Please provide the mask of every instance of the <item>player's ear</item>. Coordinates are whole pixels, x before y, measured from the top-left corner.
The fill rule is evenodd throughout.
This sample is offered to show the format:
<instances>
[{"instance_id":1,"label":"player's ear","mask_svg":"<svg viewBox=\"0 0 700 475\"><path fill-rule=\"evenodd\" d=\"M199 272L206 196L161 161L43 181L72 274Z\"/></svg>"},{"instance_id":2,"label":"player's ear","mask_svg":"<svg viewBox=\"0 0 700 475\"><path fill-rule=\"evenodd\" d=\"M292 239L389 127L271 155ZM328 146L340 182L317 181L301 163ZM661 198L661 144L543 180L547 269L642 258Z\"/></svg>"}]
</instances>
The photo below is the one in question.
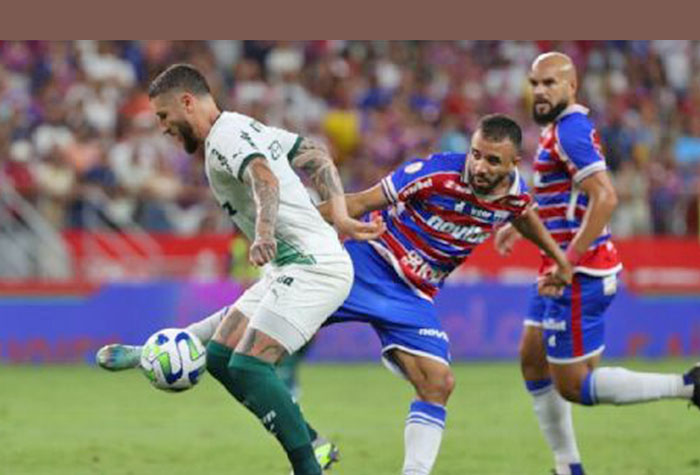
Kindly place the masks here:
<instances>
[{"instance_id":1,"label":"player's ear","mask_svg":"<svg viewBox=\"0 0 700 475\"><path fill-rule=\"evenodd\" d=\"M516 153L513 158L512 160L512 164L513 168L514 168L518 166L521 160L521 156L520 155Z\"/></svg>"},{"instance_id":2,"label":"player's ear","mask_svg":"<svg viewBox=\"0 0 700 475\"><path fill-rule=\"evenodd\" d=\"M184 92L180 94L179 101L182 106L187 113L192 113L194 106L194 96L188 92Z\"/></svg>"}]
</instances>

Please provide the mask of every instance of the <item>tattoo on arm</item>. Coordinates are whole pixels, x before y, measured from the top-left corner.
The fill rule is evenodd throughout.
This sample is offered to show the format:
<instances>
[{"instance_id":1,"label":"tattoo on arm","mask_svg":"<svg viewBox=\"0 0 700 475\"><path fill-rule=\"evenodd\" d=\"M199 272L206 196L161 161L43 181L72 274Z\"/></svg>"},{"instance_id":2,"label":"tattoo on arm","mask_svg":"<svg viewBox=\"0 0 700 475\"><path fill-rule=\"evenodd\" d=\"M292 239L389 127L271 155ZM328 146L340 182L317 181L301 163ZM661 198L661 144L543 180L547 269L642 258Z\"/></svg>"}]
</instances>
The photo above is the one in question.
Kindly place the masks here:
<instances>
[{"instance_id":1,"label":"tattoo on arm","mask_svg":"<svg viewBox=\"0 0 700 475\"><path fill-rule=\"evenodd\" d=\"M326 147L315 141L304 137L299 147L297 154L294 158L292 164L295 168L303 170L309 177L312 181L321 198L326 200L333 196L343 194L343 188L338 171Z\"/></svg>"},{"instance_id":2,"label":"tattoo on arm","mask_svg":"<svg viewBox=\"0 0 700 475\"><path fill-rule=\"evenodd\" d=\"M252 161L245 174L244 179L247 184L252 187L257 212L256 225L256 235L265 235L271 238L274 233L274 229L277 217L279 204L279 184L277 179L263 158L257 158Z\"/></svg>"}]
</instances>

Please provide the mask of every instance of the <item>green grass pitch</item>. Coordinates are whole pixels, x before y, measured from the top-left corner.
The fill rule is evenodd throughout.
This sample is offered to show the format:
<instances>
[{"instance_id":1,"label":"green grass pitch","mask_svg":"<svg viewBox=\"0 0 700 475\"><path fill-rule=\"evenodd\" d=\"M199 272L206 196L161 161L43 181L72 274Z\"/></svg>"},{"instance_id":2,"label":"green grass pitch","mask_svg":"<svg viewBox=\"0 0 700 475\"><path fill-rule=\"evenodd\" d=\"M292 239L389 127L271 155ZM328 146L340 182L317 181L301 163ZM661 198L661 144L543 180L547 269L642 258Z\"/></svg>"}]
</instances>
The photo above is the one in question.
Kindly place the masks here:
<instances>
[{"instance_id":1,"label":"green grass pitch","mask_svg":"<svg viewBox=\"0 0 700 475\"><path fill-rule=\"evenodd\" d=\"M238 406L209 375L192 391L171 395L153 389L138 371L112 374L89 366L0 367L0 475L146 475L211 474L280 475L289 473L285 455L251 415ZM553 463L536 425L530 402L514 362L456 364L457 387L448 407L448 423L434 475L490 474L519 475L548 474ZM306 365L301 372L304 414L321 432L333 438L341 448L342 460L330 473L360 475L399 474L402 460L403 423L412 394L409 385L377 365ZM680 400L625 407L575 408L574 415L580 446L588 472L593 475L669 475L700 474L700 412ZM630 368L677 372L688 368L691 362L678 360L658 362L625 362Z\"/></svg>"}]
</instances>

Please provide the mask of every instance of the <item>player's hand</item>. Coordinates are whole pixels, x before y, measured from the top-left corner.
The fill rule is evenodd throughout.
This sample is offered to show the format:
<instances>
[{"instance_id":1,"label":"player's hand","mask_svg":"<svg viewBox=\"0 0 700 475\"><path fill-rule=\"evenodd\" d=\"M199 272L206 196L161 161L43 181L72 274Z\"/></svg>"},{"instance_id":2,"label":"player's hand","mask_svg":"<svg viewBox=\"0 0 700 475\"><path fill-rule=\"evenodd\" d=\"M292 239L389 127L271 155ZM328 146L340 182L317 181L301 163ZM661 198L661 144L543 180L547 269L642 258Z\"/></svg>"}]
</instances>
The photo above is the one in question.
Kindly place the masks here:
<instances>
[{"instance_id":1,"label":"player's hand","mask_svg":"<svg viewBox=\"0 0 700 475\"><path fill-rule=\"evenodd\" d=\"M341 235L345 235L353 239L360 240L368 240L375 239L385 232L386 228L385 224L380 216L376 216L372 221L368 222L359 221L349 217L342 219L335 223L336 228Z\"/></svg>"},{"instance_id":2,"label":"player's hand","mask_svg":"<svg viewBox=\"0 0 700 475\"><path fill-rule=\"evenodd\" d=\"M277 245L275 240L273 237L263 236L256 236L254 241L249 250L249 262L256 266L262 266L273 260L275 258L277 250Z\"/></svg>"},{"instance_id":3,"label":"player's hand","mask_svg":"<svg viewBox=\"0 0 700 475\"><path fill-rule=\"evenodd\" d=\"M551 297L560 297L563 293L565 286L570 285L573 277L573 270L571 266L567 264L566 266L559 266L554 267L545 273L542 277L538 278L538 293L541 295Z\"/></svg>"},{"instance_id":4,"label":"player's hand","mask_svg":"<svg viewBox=\"0 0 700 475\"><path fill-rule=\"evenodd\" d=\"M507 224L497 230L494 239L494 246L499 254L503 256L510 256L516 241L519 239L520 235L512 225Z\"/></svg>"}]
</instances>

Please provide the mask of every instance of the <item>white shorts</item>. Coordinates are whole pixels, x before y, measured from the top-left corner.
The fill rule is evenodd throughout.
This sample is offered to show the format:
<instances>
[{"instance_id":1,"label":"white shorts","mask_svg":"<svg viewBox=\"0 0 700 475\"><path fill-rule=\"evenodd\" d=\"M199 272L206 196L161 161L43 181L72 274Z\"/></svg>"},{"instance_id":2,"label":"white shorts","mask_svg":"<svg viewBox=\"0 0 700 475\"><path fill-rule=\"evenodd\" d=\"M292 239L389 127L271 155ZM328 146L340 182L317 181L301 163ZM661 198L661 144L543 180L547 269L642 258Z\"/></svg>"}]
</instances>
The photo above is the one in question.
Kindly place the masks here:
<instances>
[{"instance_id":1,"label":"white shorts","mask_svg":"<svg viewBox=\"0 0 700 475\"><path fill-rule=\"evenodd\" d=\"M313 264L291 264L280 267L270 265L265 270L261 279L247 290L235 303L234 307L249 319L249 327L259 330L281 343L290 354L295 352L310 340L324 322L344 301L350 292L354 275L352 263L348 255L344 253Z\"/></svg>"}]
</instances>

